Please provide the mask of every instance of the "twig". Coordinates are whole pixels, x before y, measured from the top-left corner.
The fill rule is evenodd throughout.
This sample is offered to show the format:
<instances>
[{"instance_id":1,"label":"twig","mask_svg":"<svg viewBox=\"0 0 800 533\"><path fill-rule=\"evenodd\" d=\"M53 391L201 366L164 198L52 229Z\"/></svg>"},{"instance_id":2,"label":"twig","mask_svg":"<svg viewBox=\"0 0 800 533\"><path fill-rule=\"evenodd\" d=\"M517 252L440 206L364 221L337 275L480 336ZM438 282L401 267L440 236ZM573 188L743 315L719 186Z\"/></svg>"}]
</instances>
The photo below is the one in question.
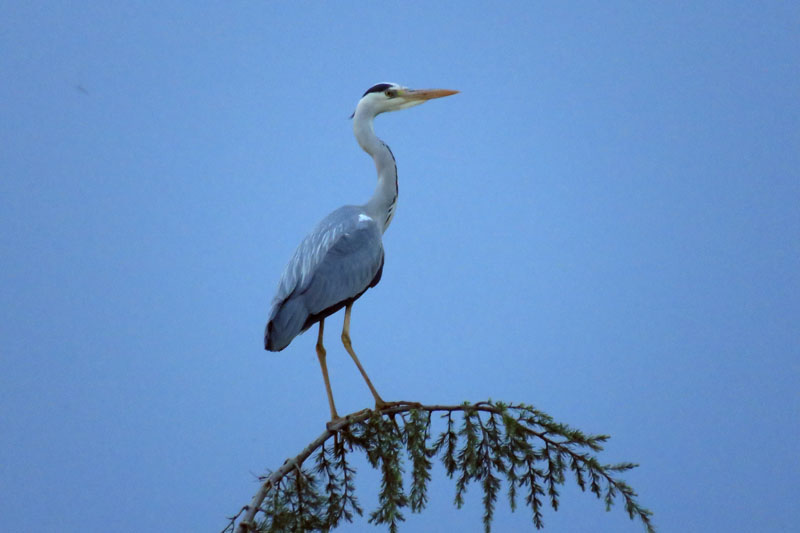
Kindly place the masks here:
<instances>
[{"instance_id":1,"label":"twig","mask_svg":"<svg viewBox=\"0 0 800 533\"><path fill-rule=\"evenodd\" d=\"M336 437L340 431L352 424L359 424L375 416L389 416L396 425L394 416L416 410L428 413L428 425L433 412L445 412L448 416L454 412L464 412L466 417L471 413L482 412L500 416L509 415L509 409L525 412L527 418L515 420L517 429L542 441L547 451L552 446L561 453L567 454L571 460L588 466L593 477L600 473L610 488L607 502L617 492L622 494L626 503L626 508L633 519L633 510L639 509L634 499L635 493L621 481L613 477L592 458L572 449L573 445L586 446L597 452L601 449L600 442L605 442L606 436L587 437L578 431L556 423L547 415L525 405L507 405L483 401L474 404L446 405L424 405L412 402L394 402L377 409L364 409L328 423L325 431L316 438L297 455L286 460L282 466L265 477L259 478L263 482L249 504L245 506L233 517L223 532L249 533L257 531L256 517L268 493L277 486L283 478L293 470L301 471L302 464L331 437ZM638 514L650 531L649 511L643 510ZM478 415L478 420L485 441L487 431ZM237 518L243 514L238 527L234 527ZM531 424L536 425L541 431L530 428ZM632 468L632 463L618 470ZM549 450L545 456L551 461ZM564 440L553 438L560 435ZM487 519L491 522L491 511ZM550 479L560 484L563 478L559 481Z\"/></svg>"}]
</instances>

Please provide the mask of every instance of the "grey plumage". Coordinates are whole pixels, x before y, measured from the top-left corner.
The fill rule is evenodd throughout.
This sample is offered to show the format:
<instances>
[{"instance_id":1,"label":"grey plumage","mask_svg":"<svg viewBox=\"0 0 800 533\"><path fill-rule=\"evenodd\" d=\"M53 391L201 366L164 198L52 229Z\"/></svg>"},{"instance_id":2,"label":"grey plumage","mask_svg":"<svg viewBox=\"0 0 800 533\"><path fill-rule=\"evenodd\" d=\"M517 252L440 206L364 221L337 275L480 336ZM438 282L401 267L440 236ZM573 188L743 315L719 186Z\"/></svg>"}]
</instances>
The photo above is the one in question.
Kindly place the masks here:
<instances>
[{"instance_id":1,"label":"grey plumage","mask_svg":"<svg viewBox=\"0 0 800 533\"><path fill-rule=\"evenodd\" d=\"M380 228L374 219L368 215L364 206L344 206L334 211L324 218L300 244L282 274L277 293L273 301L265 334L265 349L272 351L280 351L288 345L293 338L321 319L337 311L358 298L369 288L378 284L383 267L384 255Z\"/></svg>"},{"instance_id":2,"label":"grey plumage","mask_svg":"<svg viewBox=\"0 0 800 533\"><path fill-rule=\"evenodd\" d=\"M458 91L439 89L413 90L396 84L380 83L367 90L360 100L352 117L355 137L362 149L372 157L378 174L377 187L366 205L341 207L324 218L300 244L285 268L271 306L264 336L265 350L282 351L299 334L318 322L319 328L316 350L325 383L332 420L338 419L327 369L323 335L325 318L345 307L341 339L344 347L353 360L373 395L377 408L386 405L371 382L353 349L349 333L352 304L368 289L377 285L381 278L384 262L382 238L394 215L398 196L398 186L396 162L390 148L374 134L373 120L380 113L408 108L432 99L452 95Z\"/></svg>"}]
</instances>

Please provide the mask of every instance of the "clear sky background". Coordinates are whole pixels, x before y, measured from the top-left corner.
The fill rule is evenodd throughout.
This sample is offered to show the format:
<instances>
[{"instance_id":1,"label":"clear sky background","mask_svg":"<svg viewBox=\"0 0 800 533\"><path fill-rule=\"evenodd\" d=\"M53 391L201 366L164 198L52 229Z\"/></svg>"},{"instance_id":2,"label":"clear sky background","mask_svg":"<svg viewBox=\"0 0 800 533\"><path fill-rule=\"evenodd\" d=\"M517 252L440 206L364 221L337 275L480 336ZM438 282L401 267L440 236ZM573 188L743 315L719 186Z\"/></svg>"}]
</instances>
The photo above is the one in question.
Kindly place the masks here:
<instances>
[{"instance_id":1,"label":"clear sky background","mask_svg":"<svg viewBox=\"0 0 800 533\"><path fill-rule=\"evenodd\" d=\"M356 350L384 398L446 403L488 399L530 403L585 431L613 435L602 460L639 462L642 466L625 476L662 531L788 531L800 523L800 51L800 5L796 2L583 2L552 5L530 2L197 2L9 2L0 3L0 528L4 531L218 531L258 488L254 476L294 455L323 430L329 412L310 332L279 354L263 352L262 331L281 270L302 237L327 213L340 205L365 202L375 186L374 165L354 142L349 116L365 89L379 81L461 90L459 95L377 118L376 129L398 159L401 202L385 237L386 263L382 282L354 305L352 335ZM640 531L619 506L607 514L602 503L570 487L558 512L546 512L546 531ZM410 518L402 531L481 531L478 489L465 510L452 508L454 483L436 473L428 511ZM371 406L371 396L338 340L341 314L328 321L329 368L340 413ZM501 499L495 531L527 531L530 511L511 513ZM361 465L357 484L363 505L375 507L376 476ZM376 531L362 519L341 531Z\"/></svg>"}]
</instances>

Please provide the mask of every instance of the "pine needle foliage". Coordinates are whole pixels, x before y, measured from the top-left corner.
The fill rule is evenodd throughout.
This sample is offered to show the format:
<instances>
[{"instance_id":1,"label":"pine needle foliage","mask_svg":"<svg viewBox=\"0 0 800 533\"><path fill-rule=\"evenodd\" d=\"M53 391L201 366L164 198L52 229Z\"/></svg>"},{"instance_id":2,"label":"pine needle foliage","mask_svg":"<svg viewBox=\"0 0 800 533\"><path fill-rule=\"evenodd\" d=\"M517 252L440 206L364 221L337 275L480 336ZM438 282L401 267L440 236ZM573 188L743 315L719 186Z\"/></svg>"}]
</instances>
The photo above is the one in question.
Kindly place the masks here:
<instances>
[{"instance_id":1,"label":"pine needle foliage","mask_svg":"<svg viewBox=\"0 0 800 533\"><path fill-rule=\"evenodd\" d=\"M328 531L364 512L355 494L355 470L348 461L348 453L363 452L372 467L381 471L381 482L377 508L368 514L369 523L386 526L390 533L398 532L406 511L417 513L424 509L428 500L427 490L434 460L440 460L448 476L455 481L454 504L461 508L469 484L479 485L482 494L484 532L490 533L497 501L503 485L512 512L521 501L530 509L532 524L536 529L544 528L543 509L547 504L557 511L560 504L559 488L571 477L581 490L590 492L603 501L608 511L620 498L630 519L639 519L648 533L655 532L650 511L639 504L635 491L617 476L637 466L633 463L601 464L596 457L608 439L608 435L590 435L555 421L548 415L529 405L487 401L474 404L427 406L407 403L393 404L378 411L367 410L351 415L325 432L299 455L265 478L259 494L233 518L225 531L276 533L311 531ZM434 426L443 427L433 439L431 431ZM434 425L433 414L444 422ZM236 527L236 520L243 512L245 516ZM407 490L403 478L409 481Z\"/></svg>"}]
</instances>

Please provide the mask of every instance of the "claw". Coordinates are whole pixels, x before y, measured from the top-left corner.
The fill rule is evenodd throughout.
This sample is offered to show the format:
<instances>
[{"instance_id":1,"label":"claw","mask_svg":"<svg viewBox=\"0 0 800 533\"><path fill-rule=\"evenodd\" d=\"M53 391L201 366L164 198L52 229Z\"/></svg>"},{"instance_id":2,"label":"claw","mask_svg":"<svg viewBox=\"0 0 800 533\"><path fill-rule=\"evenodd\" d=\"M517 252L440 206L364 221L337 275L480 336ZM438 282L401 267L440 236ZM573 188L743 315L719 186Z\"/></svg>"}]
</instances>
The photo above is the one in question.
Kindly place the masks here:
<instances>
[{"instance_id":1,"label":"claw","mask_svg":"<svg viewBox=\"0 0 800 533\"><path fill-rule=\"evenodd\" d=\"M329 422L326 423L326 429L330 431L334 431L336 430L336 426L341 424L343 421L347 421L345 417L339 417L337 416L336 418L332 418Z\"/></svg>"}]
</instances>

